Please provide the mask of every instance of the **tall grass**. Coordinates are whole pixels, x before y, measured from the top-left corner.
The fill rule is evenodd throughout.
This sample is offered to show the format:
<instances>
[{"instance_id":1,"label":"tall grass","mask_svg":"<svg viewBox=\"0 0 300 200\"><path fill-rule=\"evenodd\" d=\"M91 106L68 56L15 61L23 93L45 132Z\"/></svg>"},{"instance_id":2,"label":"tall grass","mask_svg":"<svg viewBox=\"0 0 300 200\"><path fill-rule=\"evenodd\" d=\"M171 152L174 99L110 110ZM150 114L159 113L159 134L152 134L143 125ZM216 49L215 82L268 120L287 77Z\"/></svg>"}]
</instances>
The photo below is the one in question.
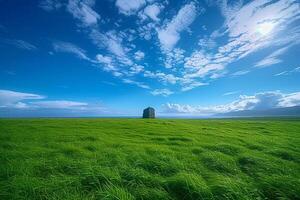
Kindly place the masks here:
<instances>
[{"instance_id":1,"label":"tall grass","mask_svg":"<svg viewBox=\"0 0 300 200\"><path fill-rule=\"evenodd\" d=\"M180 120L158 119L154 120L132 119L0 119L0 199L111 199L142 199L146 200L173 199L184 200L195 199L300 199L300 119L202 120Z\"/></svg>"}]
</instances>

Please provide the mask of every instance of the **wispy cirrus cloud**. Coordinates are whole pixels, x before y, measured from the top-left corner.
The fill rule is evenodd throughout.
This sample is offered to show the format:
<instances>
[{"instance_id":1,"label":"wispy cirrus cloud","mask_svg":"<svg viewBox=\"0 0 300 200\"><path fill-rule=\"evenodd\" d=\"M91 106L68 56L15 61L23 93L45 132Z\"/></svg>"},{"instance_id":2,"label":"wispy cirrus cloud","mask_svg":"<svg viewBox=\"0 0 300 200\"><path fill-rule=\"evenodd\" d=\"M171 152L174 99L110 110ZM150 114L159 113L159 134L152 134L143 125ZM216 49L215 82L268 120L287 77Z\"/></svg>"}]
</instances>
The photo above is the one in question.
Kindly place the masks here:
<instances>
[{"instance_id":1,"label":"wispy cirrus cloud","mask_svg":"<svg viewBox=\"0 0 300 200\"><path fill-rule=\"evenodd\" d=\"M95 0L70 0L62 6L72 15L81 33L85 33L99 51L90 62L119 79L125 79L124 83L140 86L135 83L145 83L153 79L161 84L163 88L171 87L169 89L185 92L201 86L207 85L222 77L240 76L249 73L250 69L235 70L229 66L253 53L268 47L273 47L277 50L262 60L253 62L256 67L261 67L281 62L281 56L299 39L300 27L296 26L288 28L291 23L300 16L299 2L295 0L274 0L250 1L246 3L242 1L209 1L213 4L217 4L224 18L222 26L215 30L205 28L206 35L193 36L199 44L195 49L185 49L179 42L185 31L195 34L189 30L197 19L198 25L204 26L199 19L204 10L196 1L189 1L184 3L175 14L166 10L166 14L161 11L169 6L167 1L132 0L117 0L112 2L120 14L115 22L110 21L96 12ZM145 40L153 44L153 54L160 53L157 58L158 66L163 65L165 69L157 69L147 64L147 59L152 57L152 52L145 58L145 48L138 48L140 40ZM135 19L136 29L132 27L128 28L123 20L130 19ZM70 50L65 52L72 53L83 59L87 52ZM287 37L277 37L287 30ZM114 23L114 28L108 28L108 23ZM169 19L165 18L171 13L174 15Z\"/></svg>"},{"instance_id":2,"label":"wispy cirrus cloud","mask_svg":"<svg viewBox=\"0 0 300 200\"><path fill-rule=\"evenodd\" d=\"M59 0L43 0L39 3L39 7L47 11L51 11L60 9L63 5L63 3Z\"/></svg>"},{"instance_id":3,"label":"wispy cirrus cloud","mask_svg":"<svg viewBox=\"0 0 300 200\"><path fill-rule=\"evenodd\" d=\"M300 14L299 3L293 0L289 0L285 1L281 0L275 1L265 0L263 1L252 1L242 7L242 3L232 5L228 5L228 1L222 1L221 5L222 11L225 17L225 22L222 28L213 32L210 37L210 39L216 38L221 36L228 35L228 41L225 45L217 46L217 53L213 54L202 50L195 50L190 57L185 59L186 77L190 77L194 78L198 77L203 78L212 74L221 73L225 70L226 66L241 59L254 52L269 46L274 45L284 46L294 41L300 34L296 31L290 30L290 35L286 38L276 38L279 32L286 29L287 26L293 22L294 18ZM284 49L292 46L290 45L287 47L282 47L280 48L277 56L276 54L263 62L257 64L261 66L281 62L278 58L279 53L284 53Z\"/></svg>"},{"instance_id":4,"label":"wispy cirrus cloud","mask_svg":"<svg viewBox=\"0 0 300 200\"><path fill-rule=\"evenodd\" d=\"M160 96L158 95L166 97L174 93L175 92L173 92L168 89L156 89L152 91L151 94L155 96Z\"/></svg>"},{"instance_id":5,"label":"wispy cirrus cloud","mask_svg":"<svg viewBox=\"0 0 300 200\"><path fill-rule=\"evenodd\" d=\"M89 105L86 103L73 101L61 100L42 100L41 102L41 99L46 99L47 97L42 95L36 94L19 92L8 90L0 90L0 108L4 108L25 109L34 109L38 108L57 109L82 109Z\"/></svg>"},{"instance_id":6,"label":"wispy cirrus cloud","mask_svg":"<svg viewBox=\"0 0 300 200\"><path fill-rule=\"evenodd\" d=\"M290 45L286 46L275 51L268 56L263 59L255 64L255 67L259 67L260 68L265 67L276 64L277 64L282 62L282 60L278 58L285 53L290 47Z\"/></svg>"},{"instance_id":7,"label":"wispy cirrus cloud","mask_svg":"<svg viewBox=\"0 0 300 200\"><path fill-rule=\"evenodd\" d=\"M185 85L181 88L181 91L185 92L193 89L198 87L208 85L208 83L198 82L199 81L195 82L197 81L193 81Z\"/></svg>"},{"instance_id":8,"label":"wispy cirrus cloud","mask_svg":"<svg viewBox=\"0 0 300 200\"><path fill-rule=\"evenodd\" d=\"M150 89L150 86L149 86L144 83L132 80L125 78L123 79L122 79L124 83L135 85L141 88L146 89Z\"/></svg>"},{"instance_id":9,"label":"wispy cirrus cloud","mask_svg":"<svg viewBox=\"0 0 300 200\"><path fill-rule=\"evenodd\" d=\"M268 57L256 63L255 66L256 67L262 68L265 67L277 64L282 62L282 60L274 57Z\"/></svg>"},{"instance_id":10,"label":"wispy cirrus cloud","mask_svg":"<svg viewBox=\"0 0 300 200\"><path fill-rule=\"evenodd\" d=\"M90 58L86 55L86 51L84 50L72 43L60 41L57 41L53 42L53 47L56 52L62 52L74 54L76 56L81 59L88 60L90 61Z\"/></svg>"},{"instance_id":11,"label":"wispy cirrus cloud","mask_svg":"<svg viewBox=\"0 0 300 200\"><path fill-rule=\"evenodd\" d=\"M0 117L69 117L90 116L109 115L113 115L118 112L109 109L105 107L100 103L96 102L90 103L80 101L64 100L60 99L56 100L48 100L46 96L37 94L20 92L16 91L6 90L0 90Z\"/></svg>"},{"instance_id":12,"label":"wispy cirrus cloud","mask_svg":"<svg viewBox=\"0 0 300 200\"><path fill-rule=\"evenodd\" d=\"M127 49L122 45L123 38L118 36L116 32L112 31L104 33L99 32L99 31L95 29L91 31L90 35L89 35L93 43L98 46L99 50L100 49L106 48L110 53L112 58L121 65L129 66L133 65L133 61L132 60L127 54Z\"/></svg>"},{"instance_id":13,"label":"wispy cirrus cloud","mask_svg":"<svg viewBox=\"0 0 300 200\"><path fill-rule=\"evenodd\" d=\"M288 71L284 71L276 74L273 76L283 76L292 74L296 73L300 73L300 67L297 67L293 69Z\"/></svg>"},{"instance_id":14,"label":"wispy cirrus cloud","mask_svg":"<svg viewBox=\"0 0 300 200\"><path fill-rule=\"evenodd\" d=\"M44 96L36 94L19 92L8 90L0 90L0 108L6 107L19 108L24 108L28 106L22 101L26 100L41 99L47 98Z\"/></svg>"},{"instance_id":15,"label":"wispy cirrus cloud","mask_svg":"<svg viewBox=\"0 0 300 200\"><path fill-rule=\"evenodd\" d=\"M245 75L251 72L249 71L251 70L241 70L239 71L234 72L230 75L235 76L240 76Z\"/></svg>"},{"instance_id":16,"label":"wispy cirrus cloud","mask_svg":"<svg viewBox=\"0 0 300 200\"><path fill-rule=\"evenodd\" d=\"M53 100L51 101L39 101L31 102L29 103L32 108L36 108L53 109L85 109L88 105L88 103L82 102L73 101L61 100Z\"/></svg>"},{"instance_id":17,"label":"wispy cirrus cloud","mask_svg":"<svg viewBox=\"0 0 300 200\"><path fill-rule=\"evenodd\" d=\"M81 116L85 114L89 115L93 114L106 114L107 109L98 103L90 103L78 101L66 100L48 100L46 96L37 94L20 92L16 91L8 90L0 90L0 117L7 116L37 116L35 117L44 116Z\"/></svg>"},{"instance_id":18,"label":"wispy cirrus cloud","mask_svg":"<svg viewBox=\"0 0 300 200\"><path fill-rule=\"evenodd\" d=\"M126 50L122 44L122 37L119 37L116 31L110 31L103 33L98 30L97 25L100 18L101 18L99 14L91 8L95 5L95 1L85 0L70 0L67 6L68 12L72 14L73 17L79 21L79 24L81 24L88 28L88 34L93 43L99 47L100 49L105 48L118 59L119 62L125 65L131 65L132 61L128 58L126 54ZM113 57L110 58L114 59Z\"/></svg>"},{"instance_id":19,"label":"wispy cirrus cloud","mask_svg":"<svg viewBox=\"0 0 300 200\"><path fill-rule=\"evenodd\" d=\"M30 51L39 49L36 46L26 41L17 39L2 39L1 41L0 39L0 43L1 43L14 46L17 48L25 50L29 50Z\"/></svg>"},{"instance_id":20,"label":"wispy cirrus cloud","mask_svg":"<svg viewBox=\"0 0 300 200\"><path fill-rule=\"evenodd\" d=\"M179 84L182 86L181 91L185 92L201 86L208 85L208 83L207 83L196 81L192 79L183 77L179 77L172 74L167 74L163 72L159 71L153 72L146 70L144 72L144 77L146 77L156 79L164 84L170 84L174 85L175 84Z\"/></svg>"},{"instance_id":21,"label":"wispy cirrus cloud","mask_svg":"<svg viewBox=\"0 0 300 200\"><path fill-rule=\"evenodd\" d=\"M93 8L96 2L93 0L69 0L66 6L66 10L70 13L77 22L77 24L83 31L83 32L88 34L88 36L92 42L94 44L101 50L106 49L109 53L108 55L98 54L95 57L95 59L90 59L86 54L85 50L82 49L73 44L64 42L56 42L53 44L56 51L63 52L71 53L77 56L82 59L89 60L93 64L100 64L105 71L110 71L114 76L119 77L127 73L122 73L122 66L133 66L133 62L131 58L127 55L129 49L123 46L123 39L126 35L120 35L114 30L103 32L99 31L99 21L101 17ZM139 51L136 58L141 59L143 55Z\"/></svg>"},{"instance_id":22,"label":"wispy cirrus cloud","mask_svg":"<svg viewBox=\"0 0 300 200\"><path fill-rule=\"evenodd\" d=\"M240 91L230 91L232 92L227 92L222 95L224 96L229 96L240 93Z\"/></svg>"}]
</instances>

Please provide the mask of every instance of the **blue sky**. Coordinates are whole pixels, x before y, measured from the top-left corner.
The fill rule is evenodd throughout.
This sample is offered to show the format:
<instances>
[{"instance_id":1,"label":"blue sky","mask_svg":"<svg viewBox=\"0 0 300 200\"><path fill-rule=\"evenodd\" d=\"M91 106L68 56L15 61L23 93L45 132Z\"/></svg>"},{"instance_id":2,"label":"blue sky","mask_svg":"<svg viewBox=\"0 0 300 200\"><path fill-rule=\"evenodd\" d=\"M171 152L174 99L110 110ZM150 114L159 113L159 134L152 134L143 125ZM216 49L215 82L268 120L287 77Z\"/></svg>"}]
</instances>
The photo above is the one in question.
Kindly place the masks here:
<instances>
[{"instance_id":1,"label":"blue sky","mask_svg":"<svg viewBox=\"0 0 300 200\"><path fill-rule=\"evenodd\" d=\"M185 0L181 1L167 0L42 0L25 1L13 0L8 1L0 0L0 116L139 116L145 107L152 106L158 111L158 115L190 115L203 116L234 111L296 106L300 104L300 2L296 0L261 0L253 1L205 0L201 1Z\"/></svg>"}]
</instances>

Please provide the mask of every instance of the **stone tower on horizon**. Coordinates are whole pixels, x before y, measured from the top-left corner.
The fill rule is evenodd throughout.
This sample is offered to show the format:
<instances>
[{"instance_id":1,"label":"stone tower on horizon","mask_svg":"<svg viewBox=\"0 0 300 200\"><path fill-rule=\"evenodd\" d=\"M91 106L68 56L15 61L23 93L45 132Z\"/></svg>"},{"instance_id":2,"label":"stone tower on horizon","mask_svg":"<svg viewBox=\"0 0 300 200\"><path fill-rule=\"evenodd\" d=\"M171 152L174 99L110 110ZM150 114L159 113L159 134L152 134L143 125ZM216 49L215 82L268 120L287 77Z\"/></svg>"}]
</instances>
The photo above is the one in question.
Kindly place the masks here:
<instances>
[{"instance_id":1,"label":"stone tower on horizon","mask_svg":"<svg viewBox=\"0 0 300 200\"><path fill-rule=\"evenodd\" d=\"M151 107L149 107L143 110L143 118L155 118L155 109Z\"/></svg>"}]
</instances>

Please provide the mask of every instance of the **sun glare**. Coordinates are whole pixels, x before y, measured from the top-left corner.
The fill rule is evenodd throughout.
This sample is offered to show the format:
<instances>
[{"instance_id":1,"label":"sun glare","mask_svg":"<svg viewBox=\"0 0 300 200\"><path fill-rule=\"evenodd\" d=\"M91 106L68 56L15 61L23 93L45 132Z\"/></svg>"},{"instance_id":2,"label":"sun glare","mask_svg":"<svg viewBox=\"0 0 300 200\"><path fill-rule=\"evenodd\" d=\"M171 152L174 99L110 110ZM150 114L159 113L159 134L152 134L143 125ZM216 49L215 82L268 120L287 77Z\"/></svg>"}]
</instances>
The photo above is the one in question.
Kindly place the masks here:
<instances>
[{"instance_id":1,"label":"sun glare","mask_svg":"<svg viewBox=\"0 0 300 200\"><path fill-rule=\"evenodd\" d=\"M270 33L273 29L275 25L274 23L268 22L264 22L266 23L259 24L257 28L257 32L258 32L263 35L266 35Z\"/></svg>"}]
</instances>

